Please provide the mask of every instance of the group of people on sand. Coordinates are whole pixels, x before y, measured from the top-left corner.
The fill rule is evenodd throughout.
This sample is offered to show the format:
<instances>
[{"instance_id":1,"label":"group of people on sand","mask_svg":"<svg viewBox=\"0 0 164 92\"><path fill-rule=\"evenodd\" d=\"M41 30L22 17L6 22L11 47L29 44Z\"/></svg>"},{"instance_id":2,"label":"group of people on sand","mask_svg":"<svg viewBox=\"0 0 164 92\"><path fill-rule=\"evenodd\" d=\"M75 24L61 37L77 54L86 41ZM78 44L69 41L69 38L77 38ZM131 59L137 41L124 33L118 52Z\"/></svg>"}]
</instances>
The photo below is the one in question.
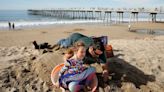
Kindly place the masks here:
<instances>
[{"instance_id":1,"label":"group of people on sand","mask_svg":"<svg viewBox=\"0 0 164 92\"><path fill-rule=\"evenodd\" d=\"M108 81L108 65L105 55L105 50L104 45L101 39L94 39L78 33L75 33L71 35L66 39L62 39L56 44L60 47L58 48L67 48L64 57L65 66L61 69L59 76L59 82L55 84L57 85L55 86L60 86L72 92L78 92L81 90L89 90L93 92L95 92L97 88L98 84L98 80L96 74L96 69L90 65L94 63L99 63L102 67L103 71L102 75L105 83L106 82Z\"/></svg>"},{"instance_id":2,"label":"group of people on sand","mask_svg":"<svg viewBox=\"0 0 164 92\"><path fill-rule=\"evenodd\" d=\"M15 24L10 22L8 22L9 28L10 29L15 29Z\"/></svg>"},{"instance_id":3,"label":"group of people on sand","mask_svg":"<svg viewBox=\"0 0 164 92\"><path fill-rule=\"evenodd\" d=\"M61 87L72 92L78 92L82 90L82 92L85 92L85 90L89 90L93 92L97 91L98 81L96 74L96 69L90 65L96 63L100 64L103 70L102 75L104 83L108 81L108 65L109 65L106 59L104 44L102 41L106 42L105 41L99 38L98 39L96 38L89 37L79 33L74 33L65 39L61 39L58 43L52 46L49 45L43 46L46 47L49 49L56 49L65 48L66 50L64 54L64 66L61 70L59 74L59 78L57 83L54 85L57 87ZM36 41L33 43L36 49L37 48L44 47L39 45L38 45Z\"/></svg>"}]
</instances>

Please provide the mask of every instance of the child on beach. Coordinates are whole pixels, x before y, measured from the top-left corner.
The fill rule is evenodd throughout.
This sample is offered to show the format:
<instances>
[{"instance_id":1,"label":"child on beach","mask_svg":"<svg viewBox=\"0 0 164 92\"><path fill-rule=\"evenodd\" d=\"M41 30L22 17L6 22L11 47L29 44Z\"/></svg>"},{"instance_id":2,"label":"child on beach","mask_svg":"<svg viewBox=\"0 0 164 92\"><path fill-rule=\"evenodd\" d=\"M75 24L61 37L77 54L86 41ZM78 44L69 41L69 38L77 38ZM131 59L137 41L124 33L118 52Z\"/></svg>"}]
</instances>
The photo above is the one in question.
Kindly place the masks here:
<instances>
[{"instance_id":1,"label":"child on beach","mask_svg":"<svg viewBox=\"0 0 164 92\"><path fill-rule=\"evenodd\" d=\"M64 63L68 61L67 60L71 58L74 54L74 51L71 49L67 49L64 54L63 60L64 58Z\"/></svg>"},{"instance_id":2,"label":"child on beach","mask_svg":"<svg viewBox=\"0 0 164 92\"><path fill-rule=\"evenodd\" d=\"M65 59L66 60L65 65L62 69L59 75L60 76L59 81L60 86L65 87L63 88L67 89L72 92L79 92L79 91L84 89L86 87L84 86L89 86L91 88L92 92L94 92L96 90L98 82L97 83L97 78L95 72L95 68L91 67L85 67L87 66L83 65L83 61L82 61L85 56L86 51L85 46L81 45L78 46L74 48L76 48L76 49L74 53L74 56L67 60Z\"/></svg>"},{"instance_id":3,"label":"child on beach","mask_svg":"<svg viewBox=\"0 0 164 92\"><path fill-rule=\"evenodd\" d=\"M63 59L66 66L66 64L67 60L71 58L74 54L74 51L71 49L67 49L64 53ZM66 67L62 67L64 68L60 71L59 75L60 74L59 76L61 76L61 73L62 75L65 71L66 73L67 68ZM61 86L59 85L59 81L57 81L55 85L57 87Z\"/></svg>"}]
</instances>

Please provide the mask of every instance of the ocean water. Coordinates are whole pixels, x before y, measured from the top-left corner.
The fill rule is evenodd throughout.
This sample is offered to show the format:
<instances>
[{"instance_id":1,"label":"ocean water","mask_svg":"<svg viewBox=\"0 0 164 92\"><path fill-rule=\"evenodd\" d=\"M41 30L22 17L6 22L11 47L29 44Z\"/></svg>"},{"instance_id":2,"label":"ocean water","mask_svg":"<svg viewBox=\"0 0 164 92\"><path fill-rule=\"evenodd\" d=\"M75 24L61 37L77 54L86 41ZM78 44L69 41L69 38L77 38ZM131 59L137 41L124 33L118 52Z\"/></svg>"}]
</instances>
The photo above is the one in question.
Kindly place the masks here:
<instances>
[{"instance_id":1,"label":"ocean water","mask_svg":"<svg viewBox=\"0 0 164 92\"><path fill-rule=\"evenodd\" d=\"M72 20L74 19L70 20L72 19L62 19L55 17L51 17L38 15L34 15L28 14L28 11L26 10L0 10L0 29L4 29L8 28L8 22L14 23L16 28L26 27L37 26L46 25L57 24L61 25L59 24L68 24L83 23L92 23L101 22L101 20L82 20L78 19Z\"/></svg>"},{"instance_id":2,"label":"ocean water","mask_svg":"<svg viewBox=\"0 0 164 92\"><path fill-rule=\"evenodd\" d=\"M63 19L56 17L54 17L50 16L52 17L37 15L32 15L28 14L28 11L26 10L0 10L0 29L3 29L8 28L8 22L14 23L16 28L27 27L35 26L48 25L55 24L59 25L64 24L69 24L86 23L94 23L103 22L103 20L101 19L96 20L92 19L87 20L83 19L75 19L61 18ZM140 14L139 12L139 21L148 21L148 14ZM130 21L130 17L129 13L124 13L124 17L123 21L125 22L129 22ZM116 13L112 13L112 19L111 23L115 23L118 19ZM164 21L164 14L158 14L157 17L157 21ZM98 17L98 15L94 16L97 17Z\"/></svg>"}]
</instances>

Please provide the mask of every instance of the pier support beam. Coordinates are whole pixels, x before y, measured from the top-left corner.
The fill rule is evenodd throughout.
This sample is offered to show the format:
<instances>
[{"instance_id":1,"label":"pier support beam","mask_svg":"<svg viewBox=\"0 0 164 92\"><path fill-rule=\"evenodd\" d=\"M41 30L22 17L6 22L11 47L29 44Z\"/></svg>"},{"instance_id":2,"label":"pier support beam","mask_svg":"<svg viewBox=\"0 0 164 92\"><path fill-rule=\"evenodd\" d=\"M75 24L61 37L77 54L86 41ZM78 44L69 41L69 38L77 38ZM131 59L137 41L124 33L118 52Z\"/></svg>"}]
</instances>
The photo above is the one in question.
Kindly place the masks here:
<instances>
[{"instance_id":1,"label":"pier support beam","mask_svg":"<svg viewBox=\"0 0 164 92\"><path fill-rule=\"evenodd\" d=\"M124 22L123 21L123 13L125 12L121 11L117 11L117 19L118 19L120 20L116 20L120 23Z\"/></svg>"},{"instance_id":2,"label":"pier support beam","mask_svg":"<svg viewBox=\"0 0 164 92\"><path fill-rule=\"evenodd\" d=\"M138 12L131 12L130 18L130 22L131 22L131 18L132 18L133 22L138 22Z\"/></svg>"},{"instance_id":3,"label":"pier support beam","mask_svg":"<svg viewBox=\"0 0 164 92\"><path fill-rule=\"evenodd\" d=\"M100 19L102 19L101 12L102 11L95 11L96 15L99 15L95 18L98 19L102 20Z\"/></svg>"},{"instance_id":4,"label":"pier support beam","mask_svg":"<svg viewBox=\"0 0 164 92\"><path fill-rule=\"evenodd\" d=\"M108 23L106 24L110 23L111 25L111 13L113 12L109 11L105 11L104 14L105 12L104 17L104 23Z\"/></svg>"},{"instance_id":5,"label":"pier support beam","mask_svg":"<svg viewBox=\"0 0 164 92\"><path fill-rule=\"evenodd\" d=\"M156 17L157 13L151 13L150 12L151 20L153 23L156 22Z\"/></svg>"},{"instance_id":6,"label":"pier support beam","mask_svg":"<svg viewBox=\"0 0 164 92\"><path fill-rule=\"evenodd\" d=\"M81 11L82 15L82 19L85 19L85 11Z\"/></svg>"},{"instance_id":7,"label":"pier support beam","mask_svg":"<svg viewBox=\"0 0 164 92\"><path fill-rule=\"evenodd\" d=\"M87 11L88 13L88 17L89 19L93 19L93 11Z\"/></svg>"}]
</instances>

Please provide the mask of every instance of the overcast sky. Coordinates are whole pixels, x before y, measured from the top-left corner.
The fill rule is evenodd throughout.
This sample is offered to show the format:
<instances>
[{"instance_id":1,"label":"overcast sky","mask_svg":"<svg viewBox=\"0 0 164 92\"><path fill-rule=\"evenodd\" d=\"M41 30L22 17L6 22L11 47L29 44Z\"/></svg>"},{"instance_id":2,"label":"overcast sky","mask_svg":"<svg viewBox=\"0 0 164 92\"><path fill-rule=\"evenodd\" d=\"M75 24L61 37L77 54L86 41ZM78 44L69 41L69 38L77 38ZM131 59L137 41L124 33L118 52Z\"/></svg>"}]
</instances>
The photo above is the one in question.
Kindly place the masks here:
<instances>
[{"instance_id":1,"label":"overcast sky","mask_svg":"<svg viewBox=\"0 0 164 92\"><path fill-rule=\"evenodd\" d=\"M35 9L44 9L59 8L68 7L66 8L75 7L81 7L85 8L92 7L101 7L118 8L125 8L142 7L146 7L150 8L164 6L164 0L0 0L0 10L4 10L5 9L9 10L14 9L18 10Z\"/></svg>"}]
</instances>

